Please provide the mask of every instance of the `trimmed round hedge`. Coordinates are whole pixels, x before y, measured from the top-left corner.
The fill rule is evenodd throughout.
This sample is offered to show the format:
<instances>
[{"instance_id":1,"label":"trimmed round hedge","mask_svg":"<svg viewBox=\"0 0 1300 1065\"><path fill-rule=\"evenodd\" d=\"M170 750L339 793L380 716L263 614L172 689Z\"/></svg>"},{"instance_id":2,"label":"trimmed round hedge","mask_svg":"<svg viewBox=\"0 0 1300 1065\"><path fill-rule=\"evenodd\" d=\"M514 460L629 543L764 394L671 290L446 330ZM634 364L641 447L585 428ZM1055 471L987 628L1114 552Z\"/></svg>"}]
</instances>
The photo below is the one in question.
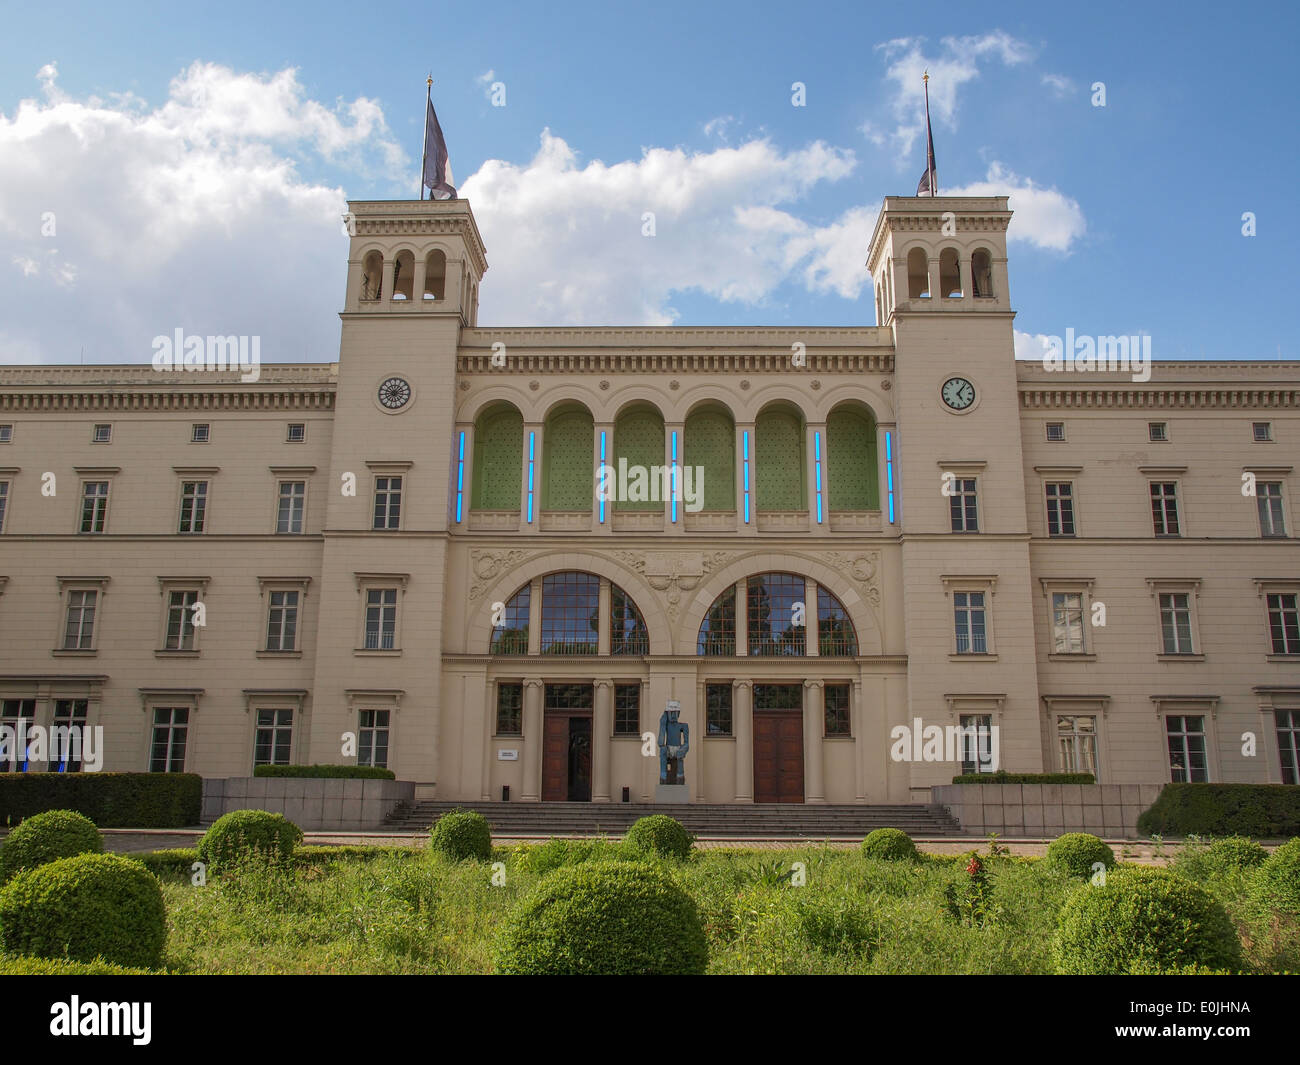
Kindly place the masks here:
<instances>
[{"instance_id":1,"label":"trimmed round hedge","mask_svg":"<svg viewBox=\"0 0 1300 1065\"><path fill-rule=\"evenodd\" d=\"M1214 840L1207 849L1206 856L1211 867L1217 869L1233 868L1238 869L1249 869L1263 864L1269 857L1268 851L1258 843L1245 837L1235 836Z\"/></svg>"},{"instance_id":2,"label":"trimmed round hedge","mask_svg":"<svg viewBox=\"0 0 1300 1065\"><path fill-rule=\"evenodd\" d=\"M259 810L237 810L223 815L211 826L199 841L197 849L199 859L206 864L210 873L215 873L250 857L281 864L291 863L294 850L303 837L302 831L293 823L280 814Z\"/></svg>"},{"instance_id":3,"label":"trimmed round hedge","mask_svg":"<svg viewBox=\"0 0 1300 1065\"><path fill-rule=\"evenodd\" d=\"M907 834L901 830L893 828L879 828L868 834L861 845L862 854L868 858L889 861L916 861L918 854L915 844Z\"/></svg>"},{"instance_id":4,"label":"trimmed round hedge","mask_svg":"<svg viewBox=\"0 0 1300 1065\"><path fill-rule=\"evenodd\" d=\"M119 854L101 853L64 858L21 873L0 891L0 942L7 953L91 963L98 960L133 968L159 968L166 936L164 897L157 879L140 863Z\"/></svg>"},{"instance_id":5,"label":"trimmed round hedge","mask_svg":"<svg viewBox=\"0 0 1300 1065\"><path fill-rule=\"evenodd\" d=\"M1250 899L1261 909L1273 911L1294 921L1300 918L1300 836L1277 848L1259 867L1252 880L1249 892Z\"/></svg>"},{"instance_id":6,"label":"trimmed round hedge","mask_svg":"<svg viewBox=\"0 0 1300 1065\"><path fill-rule=\"evenodd\" d=\"M0 848L0 883L4 883L23 870L32 869L59 859L85 853L98 853L102 851L102 840L95 824L83 815L71 810L52 810L29 817L11 832Z\"/></svg>"},{"instance_id":7,"label":"trimmed round hedge","mask_svg":"<svg viewBox=\"0 0 1300 1065\"><path fill-rule=\"evenodd\" d=\"M624 845L630 852L640 855L651 855L665 858L683 860L690 855L695 839L681 823L666 815L657 814L639 818L629 829L624 840Z\"/></svg>"},{"instance_id":8,"label":"trimmed round hedge","mask_svg":"<svg viewBox=\"0 0 1300 1065\"><path fill-rule=\"evenodd\" d=\"M651 866L633 862L593 862L561 868L543 878L509 915L497 944L496 967L499 973L523 975L698 975L704 973L708 958L707 942L695 901L669 875Z\"/></svg>"},{"instance_id":9,"label":"trimmed round hedge","mask_svg":"<svg viewBox=\"0 0 1300 1065\"><path fill-rule=\"evenodd\" d=\"M488 860L491 856L491 825L484 816L474 811L455 809L444 814L431 828L430 845L432 851L454 861L477 860Z\"/></svg>"},{"instance_id":10,"label":"trimmed round hedge","mask_svg":"<svg viewBox=\"0 0 1300 1065\"><path fill-rule=\"evenodd\" d=\"M1122 867L1109 874L1104 886L1082 885L1066 902L1059 915L1053 947L1058 973L1070 975L1111 975L1181 969L1193 964L1216 970L1240 968L1240 946L1233 925L1221 903L1206 889L1165 870L1141 867Z\"/></svg>"},{"instance_id":11,"label":"trimmed round hedge","mask_svg":"<svg viewBox=\"0 0 1300 1065\"><path fill-rule=\"evenodd\" d=\"M1108 871L1117 864L1112 849L1097 836L1086 833L1067 833L1057 838L1047 847L1046 864L1071 876L1089 878L1093 875L1093 866L1097 863L1102 863Z\"/></svg>"}]
</instances>

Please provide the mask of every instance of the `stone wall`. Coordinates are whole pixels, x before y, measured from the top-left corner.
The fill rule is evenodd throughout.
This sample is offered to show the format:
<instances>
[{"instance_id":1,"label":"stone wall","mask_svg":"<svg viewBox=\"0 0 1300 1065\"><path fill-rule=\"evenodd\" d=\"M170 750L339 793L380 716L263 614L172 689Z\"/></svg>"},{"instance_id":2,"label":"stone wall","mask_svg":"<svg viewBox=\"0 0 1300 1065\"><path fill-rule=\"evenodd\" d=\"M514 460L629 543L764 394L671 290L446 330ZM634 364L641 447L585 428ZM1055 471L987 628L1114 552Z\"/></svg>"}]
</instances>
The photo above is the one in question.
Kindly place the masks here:
<instances>
[{"instance_id":1,"label":"stone wall","mask_svg":"<svg viewBox=\"0 0 1300 1065\"><path fill-rule=\"evenodd\" d=\"M955 784L936 786L931 789L933 803L943 805L960 823L964 831L973 834L996 833L1010 837L1055 837L1068 832L1086 832L1110 838L1138 838L1137 821L1140 814L1152 805L1163 788L1164 784L1115 784L1093 785L1067 784Z\"/></svg>"},{"instance_id":2,"label":"stone wall","mask_svg":"<svg viewBox=\"0 0 1300 1065\"><path fill-rule=\"evenodd\" d=\"M370 831L382 827L385 819L400 802L412 802L415 790L415 782L378 779L235 777L236 778L204 778L202 821L207 824L231 810L259 809L282 814L305 831Z\"/></svg>"}]
</instances>

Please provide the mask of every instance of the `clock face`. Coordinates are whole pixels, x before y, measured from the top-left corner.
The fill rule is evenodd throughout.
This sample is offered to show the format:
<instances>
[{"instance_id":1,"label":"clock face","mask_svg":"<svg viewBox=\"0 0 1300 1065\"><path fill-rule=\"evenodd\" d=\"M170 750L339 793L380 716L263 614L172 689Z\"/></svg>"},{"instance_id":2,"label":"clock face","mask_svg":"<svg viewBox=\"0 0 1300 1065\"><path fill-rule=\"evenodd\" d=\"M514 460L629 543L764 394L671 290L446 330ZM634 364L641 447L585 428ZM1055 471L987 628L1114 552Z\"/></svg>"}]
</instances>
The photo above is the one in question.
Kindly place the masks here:
<instances>
[{"instance_id":1,"label":"clock face","mask_svg":"<svg viewBox=\"0 0 1300 1065\"><path fill-rule=\"evenodd\" d=\"M393 410L400 409L410 400L411 390L409 383L401 377L389 377L379 386L378 393L379 402L386 408Z\"/></svg>"},{"instance_id":2,"label":"clock face","mask_svg":"<svg viewBox=\"0 0 1300 1065\"><path fill-rule=\"evenodd\" d=\"M960 411L968 409L973 403L975 399L975 389L973 384L965 378L959 377L954 377L945 381L941 389L941 395L944 402L953 410Z\"/></svg>"}]
</instances>

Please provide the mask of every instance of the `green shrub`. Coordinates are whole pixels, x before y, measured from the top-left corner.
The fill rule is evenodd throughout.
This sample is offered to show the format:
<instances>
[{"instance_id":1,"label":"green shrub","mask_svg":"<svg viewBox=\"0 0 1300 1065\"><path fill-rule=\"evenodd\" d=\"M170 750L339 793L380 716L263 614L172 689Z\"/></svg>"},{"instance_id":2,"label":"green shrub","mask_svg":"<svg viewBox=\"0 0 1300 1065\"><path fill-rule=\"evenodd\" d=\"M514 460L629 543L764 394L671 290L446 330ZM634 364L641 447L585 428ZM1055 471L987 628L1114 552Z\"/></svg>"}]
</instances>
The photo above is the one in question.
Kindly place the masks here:
<instances>
[{"instance_id":1,"label":"green shrub","mask_svg":"<svg viewBox=\"0 0 1300 1065\"><path fill-rule=\"evenodd\" d=\"M539 844L521 845L516 851L520 868L541 876L561 867L596 860L612 861L631 856L620 850L619 846L603 839L575 839L553 838Z\"/></svg>"},{"instance_id":2,"label":"green shrub","mask_svg":"<svg viewBox=\"0 0 1300 1065\"><path fill-rule=\"evenodd\" d=\"M1108 871L1115 866L1115 857L1111 848L1103 841L1094 835L1086 833L1066 833L1049 844L1046 857L1046 865L1075 877L1092 877L1095 863L1102 863Z\"/></svg>"},{"instance_id":3,"label":"green shrub","mask_svg":"<svg viewBox=\"0 0 1300 1065\"><path fill-rule=\"evenodd\" d=\"M893 828L879 828L868 834L861 845L862 854L868 858L889 861L917 861L917 852L915 844L907 834L901 830Z\"/></svg>"},{"instance_id":4,"label":"green shrub","mask_svg":"<svg viewBox=\"0 0 1300 1065\"><path fill-rule=\"evenodd\" d=\"M12 831L0 847L0 883L6 882L20 871L33 868L58 859L85 853L97 853L102 851L102 840L94 823L79 813L69 810L52 810L28 818Z\"/></svg>"},{"instance_id":5,"label":"green shrub","mask_svg":"<svg viewBox=\"0 0 1300 1065\"><path fill-rule=\"evenodd\" d=\"M824 954L842 954L869 957L879 940L881 933L875 913L865 902L843 890L834 892L822 891L817 892L795 891L794 914L800 938L810 947Z\"/></svg>"},{"instance_id":6,"label":"green shrub","mask_svg":"<svg viewBox=\"0 0 1300 1065\"><path fill-rule=\"evenodd\" d=\"M488 860L491 856L491 825L484 816L474 811L456 809L443 814L432 827L430 843L433 851L454 861L477 860Z\"/></svg>"},{"instance_id":7,"label":"green shrub","mask_svg":"<svg viewBox=\"0 0 1300 1065\"><path fill-rule=\"evenodd\" d=\"M1139 816L1137 827L1145 835L1181 836L1196 835L1217 837L1238 836L1267 839L1300 835L1300 787L1286 785L1178 783L1166 785L1153 805Z\"/></svg>"},{"instance_id":8,"label":"green shrub","mask_svg":"<svg viewBox=\"0 0 1300 1065\"><path fill-rule=\"evenodd\" d=\"M313 778L381 779L396 780L396 774L391 770L379 767L348 765L316 764L314 765L259 765L255 767L253 773L255 777L294 778Z\"/></svg>"},{"instance_id":9,"label":"green shrub","mask_svg":"<svg viewBox=\"0 0 1300 1065\"><path fill-rule=\"evenodd\" d=\"M0 891L0 942L6 952L89 962L99 959L127 967L158 968L167 933L162 891L157 879L140 863L119 854L84 854L61 859L19 874Z\"/></svg>"},{"instance_id":10,"label":"green shrub","mask_svg":"<svg viewBox=\"0 0 1300 1065\"><path fill-rule=\"evenodd\" d=\"M199 841L197 849L199 859L206 864L210 873L219 872L222 867L236 864L244 858L256 856L277 864L286 864L291 860L296 846L303 838L302 831L296 825L279 814L260 810L237 810L224 815L213 824Z\"/></svg>"},{"instance_id":11,"label":"green shrub","mask_svg":"<svg viewBox=\"0 0 1300 1065\"><path fill-rule=\"evenodd\" d=\"M1060 912L1053 948L1059 973L1081 975L1176 969L1198 964L1213 969L1235 969L1241 965L1240 948L1233 925L1220 902L1207 890L1168 871L1142 867L1126 867L1109 872L1104 885L1083 884L1067 901Z\"/></svg>"},{"instance_id":12,"label":"green shrub","mask_svg":"<svg viewBox=\"0 0 1300 1065\"><path fill-rule=\"evenodd\" d=\"M624 845L631 853L680 860L688 858L694 845L694 838L681 823L666 815L657 814L639 818L629 829L624 839Z\"/></svg>"},{"instance_id":13,"label":"green shrub","mask_svg":"<svg viewBox=\"0 0 1300 1065\"><path fill-rule=\"evenodd\" d=\"M1229 872L1250 870L1262 864L1268 857L1268 851L1257 843L1243 837L1227 837L1222 839L1210 841L1208 845L1190 842L1176 855L1171 866L1176 873L1194 880L1203 881L1220 877Z\"/></svg>"},{"instance_id":14,"label":"green shrub","mask_svg":"<svg viewBox=\"0 0 1300 1065\"><path fill-rule=\"evenodd\" d=\"M707 942L695 903L683 888L660 869L634 862L593 862L562 868L546 876L510 915L497 945L497 972L526 975L696 975L704 973L708 958Z\"/></svg>"},{"instance_id":15,"label":"green shrub","mask_svg":"<svg viewBox=\"0 0 1300 1065\"><path fill-rule=\"evenodd\" d=\"M202 797L202 778L196 774L174 773L117 773L95 772L61 773L0 773L0 821L13 823L49 810L64 809L79 812L101 828L173 828L193 826L199 823Z\"/></svg>"},{"instance_id":16,"label":"green shrub","mask_svg":"<svg viewBox=\"0 0 1300 1065\"><path fill-rule=\"evenodd\" d=\"M1276 849L1262 864L1252 870L1240 914L1248 926L1252 958L1264 967L1279 971L1294 971L1300 967L1300 839L1294 839Z\"/></svg>"},{"instance_id":17,"label":"green shrub","mask_svg":"<svg viewBox=\"0 0 1300 1065\"><path fill-rule=\"evenodd\" d=\"M1250 894L1254 900L1274 913L1300 920L1300 839L1294 839L1278 848L1261 864L1252 880Z\"/></svg>"},{"instance_id":18,"label":"green shrub","mask_svg":"<svg viewBox=\"0 0 1300 1065\"><path fill-rule=\"evenodd\" d=\"M144 865L152 873L161 879L165 877L171 878L179 876L190 877L194 871L192 867L199 857L197 848L173 848L131 854L130 856Z\"/></svg>"},{"instance_id":19,"label":"green shrub","mask_svg":"<svg viewBox=\"0 0 1300 1065\"><path fill-rule=\"evenodd\" d=\"M1014 773L1001 770L991 773L981 773L959 774L952 779L953 784L1013 784L1017 783L1038 784L1085 784L1090 785L1096 782L1094 776L1089 773Z\"/></svg>"},{"instance_id":20,"label":"green shrub","mask_svg":"<svg viewBox=\"0 0 1300 1065\"><path fill-rule=\"evenodd\" d=\"M0 956L0 976L15 975L42 975L65 976L92 975L151 975L150 971L142 968L130 968L110 963L99 959L88 962L39 958L28 956Z\"/></svg>"}]
</instances>

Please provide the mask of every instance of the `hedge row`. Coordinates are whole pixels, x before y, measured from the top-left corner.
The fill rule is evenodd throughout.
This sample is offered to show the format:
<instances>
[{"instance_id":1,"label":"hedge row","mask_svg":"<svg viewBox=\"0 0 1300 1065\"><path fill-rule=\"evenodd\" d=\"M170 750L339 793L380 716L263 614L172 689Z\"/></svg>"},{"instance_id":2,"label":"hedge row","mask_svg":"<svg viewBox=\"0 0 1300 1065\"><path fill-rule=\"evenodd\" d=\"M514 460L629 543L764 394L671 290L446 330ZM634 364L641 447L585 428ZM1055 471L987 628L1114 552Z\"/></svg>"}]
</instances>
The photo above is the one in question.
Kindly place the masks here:
<instances>
[{"instance_id":1,"label":"hedge row","mask_svg":"<svg viewBox=\"0 0 1300 1065\"><path fill-rule=\"evenodd\" d=\"M1094 776L1088 773L1010 773L1003 770L992 773L961 774L954 777L952 783L959 784L1092 784L1096 782Z\"/></svg>"},{"instance_id":2,"label":"hedge row","mask_svg":"<svg viewBox=\"0 0 1300 1065\"><path fill-rule=\"evenodd\" d=\"M1255 839L1300 836L1300 787L1291 785L1175 783L1165 786L1155 803L1138 818L1137 826L1140 833L1181 836L1191 834L1211 836L1243 836Z\"/></svg>"},{"instance_id":3,"label":"hedge row","mask_svg":"<svg viewBox=\"0 0 1300 1065\"><path fill-rule=\"evenodd\" d=\"M396 780L396 775L392 770L376 767L349 765L315 764L317 765L261 765L254 767L254 777L332 778L375 779Z\"/></svg>"},{"instance_id":4,"label":"hedge row","mask_svg":"<svg viewBox=\"0 0 1300 1065\"><path fill-rule=\"evenodd\" d=\"M15 825L27 817L53 809L73 810L86 816L100 828L177 828L199 824L202 796L202 779L198 774L178 773L84 773L24 773L0 774L0 822Z\"/></svg>"}]
</instances>

